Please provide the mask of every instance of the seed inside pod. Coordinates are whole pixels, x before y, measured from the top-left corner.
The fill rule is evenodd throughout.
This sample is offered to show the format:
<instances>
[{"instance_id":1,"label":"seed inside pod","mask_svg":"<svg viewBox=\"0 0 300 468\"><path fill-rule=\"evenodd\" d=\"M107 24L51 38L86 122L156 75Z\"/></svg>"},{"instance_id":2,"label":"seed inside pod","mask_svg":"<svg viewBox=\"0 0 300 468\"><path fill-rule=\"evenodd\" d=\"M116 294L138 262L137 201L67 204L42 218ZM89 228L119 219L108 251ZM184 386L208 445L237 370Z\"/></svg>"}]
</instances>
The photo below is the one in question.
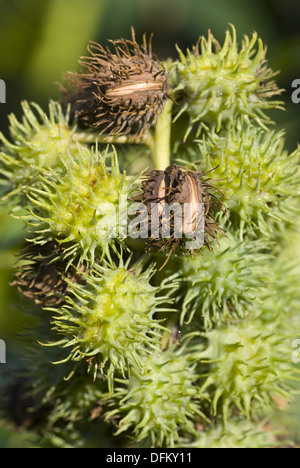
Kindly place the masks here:
<instances>
[{"instance_id":1,"label":"seed inside pod","mask_svg":"<svg viewBox=\"0 0 300 468\"><path fill-rule=\"evenodd\" d=\"M187 236L195 232L197 228L197 221L199 214L199 205L203 203L202 192L201 187L200 180L191 174L186 174L184 184L186 184L186 191L188 191L188 196L189 202L188 204L189 208L187 213L185 210L184 222L185 220L184 231L185 235Z\"/></svg>"},{"instance_id":2,"label":"seed inside pod","mask_svg":"<svg viewBox=\"0 0 300 468\"><path fill-rule=\"evenodd\" d=\"M141 93L145 96L145 93L161 89L162 85L162 81L158 81L154 82L149 81L145 81L129 83L113 87L108 87L105 93L107 98L115 98L120 97L124 100L127 98L134 98L136 95L136 93Z\"/></svg>"},{"instance_id":3,"label":"seed inside pod","mask_svg":"<svg viewBox=\"0 0 300 468\"><path fill-rule=\"evenodd\" d=\"M189 172L184 172L178 166L174 165L170 167L170 179L169 202L171 206L178 205L177 213L179 220L177 224L182 220L181 227L181 231L185 237L194 237L198 231L199 235L201 226L204 233L203 202L202 190L199 175L191 171Z\"/></svg>"}]
</instances>

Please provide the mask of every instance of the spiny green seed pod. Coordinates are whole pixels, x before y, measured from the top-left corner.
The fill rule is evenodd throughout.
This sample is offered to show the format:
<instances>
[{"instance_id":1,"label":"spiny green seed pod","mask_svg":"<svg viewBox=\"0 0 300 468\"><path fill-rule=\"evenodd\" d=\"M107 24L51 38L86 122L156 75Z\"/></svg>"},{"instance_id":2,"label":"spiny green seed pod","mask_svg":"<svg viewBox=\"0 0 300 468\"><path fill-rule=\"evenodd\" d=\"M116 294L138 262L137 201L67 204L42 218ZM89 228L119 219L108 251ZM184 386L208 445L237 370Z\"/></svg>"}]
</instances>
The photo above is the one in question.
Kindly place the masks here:
<instances>
[{"instance_id":1,"label":"spiny green seed pod","mask_svg":"<svg viewBox=\"0 0 300 468\"><path fill-rule=\"evenodd\" d=\"M60 165L60 158L67 154L68 150L77 151L78 143L76 139L76 125L69 126L70 113L69 108L64 114L59 103L50 100L49 109L49 117L35 102L30 106L28 102L22 101L22 107L24 115L21 123L18 121L14 114L9 115L11 142L0 133L0 184L8 196L12 196L17 192L26 191L30 187L35 186L38 182L38 176L41 171L51 168L55 168Z\"/></svg>"},{"instance_id":2,"label":"spiny green seed pod","mask_svg":"<svg viewBox=\"0 0 300 468\"><path fill-rule=\"evenodd\" d=\"M48 418L48 427L50 426L54 429L59 426L60 421L65 424L77 426L76 425L79 421L84 422L92 421L95 418L102 412L101 401L106 391L106 386L103 380L99 378L95 381L86 377L86 374L76 375L71 380L62 382L51 396L48 392L48 400L50 404L54 402L53 408Z\"/></svg>"},{"instance_id":3,"label":"spiny green seed pod","mask_svg":"<svg viewBox=\"0 0 300 468\"><path fill-rule=\"evenodd\" d=\"M300 173L300 153L299 148L289 155L284 147L285 143L284 135L282 131L276 133L272 131L265 132L252 125L249 125L240 130L233 127L223 134L218 134L210 131L207 136L199 145L201 158L196 167L206 171L213 170L214 178L216 186L221 185L226 195L226 206L230 214L231 220L242 236L244 227L251 228L257 228L261 234L270 237L275 225L283 221L291 222L291 218L295 217L295 208L293 204L284 202L287 197L299 195Z\"/></svg>"},{"instance_id":4,"label":"spiny green seed pod","mask_svg":"<svg viewBox=\"0 0 300 468\"><path fill-rule=\"evenodd\" d=\"M272 265L272 269L274 278L274 284L276 287L276 294L274 294L273 288L267 288L264 293L262 300L264 305L264 316L269 316L271 321L273 316L279 311L283 321L283 327L291 330L293 322L293 334L295 338L300 337L300 318L299 314L300 306L300 290L299 286L300 282L300 252L299 248L300 236L300 232L296 230L287 228L283 238L284 242L279 247L276 258Z\"/></svg>"},{"instance_id":5,"label":"spiny green seed pod","mask_svg":"<svg viewBox=\"0 0 300 468\"><path fill-rule=\"evenodd\" d=\"M42 346L36 339L36 335L32 336L37 332L38 337L47 336L48 339L51 334L49 321L51 316L47 315L46 311L43 309L43 317L40 317L38 325L35 329L28 329L27 346L24 351L24 375L30 387L26 390L35 402L33 406L40 407L46 406L52 408L56 398L58 398L59 393L67 384L65 379L72 370L72 363L68 363L64 366L58 366L53 363L64 358L64 350L56 346ZM79 380L84 373L78 372ZM68 385L72 386L72 380L70 380ZM93 381L89 377L87 381Z\"/></svg>"},{"instance_id":6,"label":"spiny green seed pod","mask_svg":"<svg viewBox=\"0 0 300 468\"><path fill-rule=\"evenodd\" d=\"M137 188L137 177L126 177L126 173L120 174L116 153L107 151L101 154L98 150L81 149L76 153L69 153L69 157L60 160L65 170L62 175L50 170L44 177L40 177L40 188L32 190L28 195L33 207L30 215L23 217L24 221L31 226L32 234L32 241L37 244L43 244L55 240L62 248L61 259L68 262L68 266L75 262L81 264L85 260L92 265L96 253L101 257L110 255L110 248L116 250L118 244L122 244L127 235L127 215L130 204L130 197Z\"/></svg>"},{"instance_id":7,"label":"spiny green seed pod","mask_svg":"<svg viewBox=\"0 0 300 468\"><path fill-rule=\"evenodd\" d=\"M195 365L191 361L191 356L184 346L177 349L173 346L164 352L160 351L151 355L144 361L142 373L133 370L129 380L123 383L123 387L118 388L110 402L110 406L117 406L117 408L110 411L106 414L106 419L116 421L118 429L115 435L126 433L132 434L134 440L138 442L146 440L147 444L156 447L160 446L172 447L178 442L180 434L186 433L195 434L195 423L198 417L202 422L205 418L199 408L199 392L196 385L197 375L195 371Z\"/></svg>"},{"instance_id":8,"label":"spiny green seed pod","mask_svg":"<svg viewBox=\"0 0 300 468\"><path fill-rule=\"evenodd\" d=\"M292 386L290 381L294 378L296 371L292 368L290 335L283 329L282 322L278 317L274 316L272 320L264 320L264 314L258 315L254 309L248 312L248 317L239 323L209 331L206 335L207 341L207 347L204 351L199 353L199 358L202 363L207 365L207 374L203 375L201 387L203 393L208 391L212 397L212 411L214 415L221 414L225 424L234 412L239 412L248 417L253 414L263 414L271 409L273 402L272 398L277 396L286 401L292 401Z\"/></svg>"},{"instance_id":9,"label":"spiny green seed pod","mask_svg":"<svg viewBox=\"0 0 300 468\"><path fill-rule=\"evenodd\" d=\"M112 390L114 374L119 372L125 377L130 366L134 367L139 371L142 365L141 358L142 353L151 352L159 346L161 325L159 320L154 318L155 313L168 311L172 310L160 306L170 303L170 299L162 294L163 291L173 287L171 278L169 284L166 282L159 287L152 287L149 282L154 272L151 268L142 273L140 265L128 270L128 261L124 266L121 260L119 266L104 266L94 265L94 270L89 275L82 273L86 286L68 283L72 296L66 299L67 304L60 309L53 309L54 314L53 329L62 336L61 340L54 344L70 350L68 355L63 362L72 361L78 363L89 360L90 368L95 377L99 371L107 376L110 390Z\"/></svg>"},{"instance_id":10,"label":"spiny green seed pod","mask_svg":"<svg viewBox=\"0 0 300 468\"><path fill-rule=\"evenodd\" d=\"M190 323L196 317L200 325L208 328L238 317L244 317L248 306L255 300L258 305L265 288L270 285L272 274L269 267L271 256L266 252L267 244L260 240L240 242L236 233L227 232L225 236L221 237L213 252L207 249L193 255L177 256L174 264L170 264L163 273L167 276L173 269L178 272L180 280L180 288L176 293L178 299L182 301L181 322Z\"/></svg>"},{"instance_id":11,"label":"spiny green seed pod","mask_svg":"<svg viewBox=\"0 0 300 468\"><path fill-rule=\"evenodd\" d=\"M69 446L80 447L84 446L84 437L80 432L93 424L94 419L97 425L96 432L101 441L108 431L103 422L99 417L102 412L102 399L107 392L107 386L104 380L100 377L95 380L86 375L88 364L83 365L69 381L66 377L73 367L72 363L68 363L64 366L58 366L52 363L62 358L64 351L59 347L42 347L34 341L25 352L26 365L23 373L27 383L27 393L32 399L29 411L39 415L39 421L43 421L43 445L60 446L65 448Z\"/></svg>"},{"instance_id":12,"label":"spiny green seed pod","mask_svg":"<svg viewBox=\"0 0 300 468\"><path fill-rule=\"evenodd\" d=\"M229 421L225 428L223 424L218 424L198 432L197 438L192 442L187 445L190 448L270 448L280 445L279 441L276 442L275 431L271 431L264 428L262 424L255 425L247 420L246 420L236 418ZM185 443L180 446L185 447Z\"/></svg>"},{"instance_id":13,"label":"spiny green seed pod","mask_svg":"<svg viewBox=\"0 0 300 468\"><path fill-rule=\"evenodd\" d=\"M240 51L238 47L234 26L231 33L227 31L223 48L209 31L208 39L202 37L192 52L188 50L186 56L178 49L180 60L174 63L170 73L170 81L173 88L173 97L181 108L176 116L177 120L183 113L188 113L190 122L186 137L196 123L207 123L219 130L223 122L233 121L243 116L254 119L261 127L269 120L263 111L269 108L280 107L282 103L278 101L268 101L270 97L281 93L273 79L276 74L266 66L266 51L261 40L257 38L257 33L253 34L252 39L245 35Z\"/></svg>"}]
</instances>

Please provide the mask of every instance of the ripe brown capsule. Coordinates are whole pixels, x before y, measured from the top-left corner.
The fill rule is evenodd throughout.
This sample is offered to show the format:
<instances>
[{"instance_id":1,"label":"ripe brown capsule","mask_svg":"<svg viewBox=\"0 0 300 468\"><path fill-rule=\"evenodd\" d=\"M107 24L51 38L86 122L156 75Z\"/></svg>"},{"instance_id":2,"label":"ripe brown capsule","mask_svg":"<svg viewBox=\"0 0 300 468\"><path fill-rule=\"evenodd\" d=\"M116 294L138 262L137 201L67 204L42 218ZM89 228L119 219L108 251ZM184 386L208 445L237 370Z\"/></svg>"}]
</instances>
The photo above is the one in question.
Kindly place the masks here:
<instances>
[{"instance_id":1,"label":"ripe brown capsule","mask_svg":"<svg viewBox=\"0 0 300 468\"><path fill-rule=\"evenodd\" d=\"M140 137L146 129L155 124L157 112L164 106L164 102L168 96L168 75L159 61L152 53L151 38L148 44L144 34L142 46L136 42L134 30L132 28L132 40L123 40L109 41L114 47L113 52L109 47L105 48L99 44L91 42L88 49L90 53L90 57L83 57L80 62L83 68L82 73L67 73L66 79L69 89L62 87L63 100L70 103L72 112L84 126L96 128L101 133L106 133L110 135L120 135L131 134L136 137Z\"/></svg>"},{"instance_id":2,"label":"ripe brown capsule","mask_svg":"<svg viewBox=\"0 0 300 468\"><path fill-rule=\"evenodd\" d=\"M78 283L82 283L83 279L79 273L75 269L70 268L67 275L64 274L66 265L59 262L55 261L55 257L60 251L62 247L54 242L50 242L43 245L35 244L30 244L20 251L20 265L16 267L15 279L12 285L17 287L18 291L26 297L42 307L52 307L64 304L68 289L67 281ZM86 267L82 265L80 270L87 271Z\"/></svg>"},{"instance_id":3,"label":"ripe brown capsule","mask_svg":"<svg viewBox=\"0 0 300 468\"><path fill-rule=\"evenodd\" d=\"M189 250L200 248L203 244L212 250L212 242L222 230L214 219L216 211L224 210L224 206L215 193L223 194L220 190L216 188L208 178L196 171L190 171L173 163L166 171L152 171L143 182L143 189L142 202L147 205L148 215L148 237L150 246L157 246L164 249L170 248L170 254L184 240L192 240Z\"/></svg>"}]
</instances>

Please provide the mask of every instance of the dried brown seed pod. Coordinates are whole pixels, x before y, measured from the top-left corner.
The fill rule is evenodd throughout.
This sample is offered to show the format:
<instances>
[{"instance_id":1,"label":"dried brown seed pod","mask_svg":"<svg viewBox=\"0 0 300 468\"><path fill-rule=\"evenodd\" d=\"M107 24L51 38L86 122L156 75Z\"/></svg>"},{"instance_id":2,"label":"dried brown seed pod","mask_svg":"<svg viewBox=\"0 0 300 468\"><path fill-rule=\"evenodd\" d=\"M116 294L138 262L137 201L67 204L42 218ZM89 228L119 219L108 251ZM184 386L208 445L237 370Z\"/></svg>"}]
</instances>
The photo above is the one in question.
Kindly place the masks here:
<instances>
[{"instance_id":1,"label":"dried brown seed pod","mask_svg":"<svg viewBox=\"0 0 300 468\"><path fill-rule=\"evenodd\" d=\"M18 291L41 307L50 307L59 306L64 303L66 294L68 289L68 285L64 278L66 265L53 261L61 252L62 247L54 242L50 242L44 245L34 244L27 245L19 254L20 263L16 268L15 279L12 285L17 287ZM79 272L69 268L67 276L67 280L74 282L82 282Z\"/></svg>"},{"instance_id":2,"label":"dried brown seed pod","mask_svg":"<svg viewBox=\"0 0 300 468\"><path fill-rule=\"evenodd\" d=\"M70 103L72 112L84 126L96 128L101 133L106 133L110 135L121 135L130 134L139 137L150 127L155 124L157 113L163 107L168 95L168 75L163 66L156 57L152 55L151 38L148 43L144 34L141 47L136 41L134 30L132 28L132 40L123 40L109 41L114 47L113 51L94 42L90 42L88 49L90 53L90 57L82 57L80 62L83 68L82 73L68 73L65 78L69 86L61 88L64 101Z\"/></svg>"},{"instance_id":3,"label":"dried brown seed pod","mask_svg":"<svg viewBox=\"0 0 300 468\"><path fill-rule=\"evenodd\" d=\"M218 232L224 232L215 220L216 213L221 210L225 212L225 208L218 196L224 194L212 184L212 180L197 171L190 171L176 164L172 165L164 171L153 171L148 174L142 184L142 202L147 206L148 216L147 223L148 229L149 247L156 246L166 250L170 249L170 254L181 244L183 240L192 239L197 242L191 243L189 249L193 252L194 248L200 248L204 243L211 251L213 240L218 238Z\"/></svg>"}]
</instances>

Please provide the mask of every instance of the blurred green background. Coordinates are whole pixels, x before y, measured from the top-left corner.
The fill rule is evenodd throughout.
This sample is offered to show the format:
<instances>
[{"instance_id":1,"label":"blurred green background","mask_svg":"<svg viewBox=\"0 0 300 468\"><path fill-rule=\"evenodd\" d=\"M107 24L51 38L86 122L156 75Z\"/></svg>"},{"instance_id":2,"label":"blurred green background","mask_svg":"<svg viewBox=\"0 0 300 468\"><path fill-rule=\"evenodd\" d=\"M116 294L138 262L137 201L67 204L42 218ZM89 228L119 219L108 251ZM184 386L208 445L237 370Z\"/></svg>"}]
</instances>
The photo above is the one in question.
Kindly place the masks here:
<instances>
[{"instance_id":1,"label":"blurred green background","mask_svg":"<svg viewBox=\"0 0 300 468\"><path fill-rule=\"evenodd\" d=\"M294 78L300 78L300 4L299 0L184 0L18 0L0 0L0 77L7 82L7 103L0 106L0 130L7 128L6 114L12 111L18 113L20 100L24 99L33 100L45 107L50 97L54 98L58 96L56 84L67 70L75 70L78 66L78 58L86 53L86 47L90 39L104 43L108 38L130 37L130 26L135 26L138 39L145 33L154 33L153 48L161 59L178 56L173 45L177 42L182 49L193 45L201 34L206 34L209 28L219 41L223 41L225 31L230 22L235 25L239 38L256 30L268 48L268 58L272 69L281 71L277 80L280 86L287 90L284 96L287 106L287 112L276 112L274 118L287 129L289 145L298 142L298 130L300 107L291 103L291 84Z\"/></svg>"},{"instance_id":2,"label":"blurred green background","mask_svg":"<svg viewBox=\"0 0 300 468\"><path fill-rule=\"evenodd\" d=\"M199 36L207 34L209 28L219 41L223 42L225 30L231 22L236 28L239 39L256 31L268 47L268 57L271 68L282 71L277 78L278 85L285 89L283 96L287 111L274 111L272 116L278 127L286 129L288 149L293 150L299 141L300 105L291 103L292 81L300 76L300 0L180 0L0 0L0 79L5 80L7 89L6 104L0 104L0 130L7 135L7 114L13 112L20 116L20 101L24 99L37 102L46 110L49 98L58 98L56 82L60 81L66 71L78 69L78 58L85 54L89 40L105 43L106 39L129 38L131 25L135 28L138 40L145 33L154 33L153 48L161 60L171 57L176 58L175 42L184 50L196 43ZM4 210L0 207L0 339L6 339L8 365L0 365L0 390L5 372L13 372L23 351L17 336L23 326L30 325L29 319L23 319L19 311L20 305L12 288L8 286L11 279L14 257L24 236L21 224L5 214Z\"/></svg>"}]
</instances>

